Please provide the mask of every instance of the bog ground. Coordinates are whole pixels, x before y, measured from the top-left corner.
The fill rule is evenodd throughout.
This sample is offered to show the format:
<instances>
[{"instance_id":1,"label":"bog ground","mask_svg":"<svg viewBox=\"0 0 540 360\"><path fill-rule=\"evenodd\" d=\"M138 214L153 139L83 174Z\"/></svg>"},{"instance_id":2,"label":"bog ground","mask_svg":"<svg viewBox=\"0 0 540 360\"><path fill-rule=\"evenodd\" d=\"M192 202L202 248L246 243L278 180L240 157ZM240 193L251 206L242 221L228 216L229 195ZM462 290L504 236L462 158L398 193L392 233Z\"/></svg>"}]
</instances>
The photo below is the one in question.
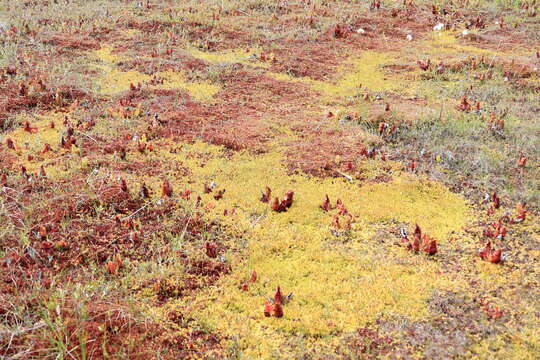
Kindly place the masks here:
<instances>
[{"instance_id":1,"label":"bog ground","mask_svg":"<svg viewBox=\"0 0 540 360\"><path fill-rule=\"evenodd\" d=\"M341 1L309 0L287 1L240 0L198 1L161 1L3 0L0 9L0 359L538 359L540 355L540 157L540 5L535 0Z\"/></svg>"}]
</instances>

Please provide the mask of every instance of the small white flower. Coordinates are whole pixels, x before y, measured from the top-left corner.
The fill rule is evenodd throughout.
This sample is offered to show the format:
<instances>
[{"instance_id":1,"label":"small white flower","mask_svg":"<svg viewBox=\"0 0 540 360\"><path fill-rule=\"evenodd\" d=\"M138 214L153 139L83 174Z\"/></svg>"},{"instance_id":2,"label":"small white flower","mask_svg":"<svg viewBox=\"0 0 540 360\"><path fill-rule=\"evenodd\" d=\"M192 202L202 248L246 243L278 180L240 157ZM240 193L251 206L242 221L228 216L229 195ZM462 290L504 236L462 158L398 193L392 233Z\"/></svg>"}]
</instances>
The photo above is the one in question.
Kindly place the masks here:
<instances>
[{"instance_id":1,"label":"small white flower","mask_svg":"<svg viewBox=\"0 0 540 360\"><path fill-rule=\"evenodd\" d=\"M439 23L433 27L433 30L436 31L440 31L444 29L445 27L445 25L443 23Z\"/></svg>"},{"instance_id":2,"label":"small white flower","mask_svg":"<svg viewBox=\"0 0 540 360\"><path fill-rule=\"evenodd\" d=\"M464 29L462 33L463 36L467 36L469 33L467 29Z\"/></svg>"},{"instance_id":3,"label":"small white flower","mask_svg":"<svg viewBox=\"0 0 540 360\"><path fill-rule=\"evenodd\" d=\"M533 69L535 72L538 71L538 67L534 67L534 69Z\"/></svg>"},{"instance_id":4,"label":"small white flower","mask_svg":"<svg viewBox=\"0 0 540 360\"><path fill-rule=\"evenodd\" d=\"M407 34L406 38L408 41L412 41L413 40L413 36L411 34Z\"/></svg>"},{"instance_id":5,"label":"small white flower","mask_svg":"<svg viewBox=\"0 0 540 360\"><path fill-rule=\"evenodd\" d=\"M366 31L362 28L359 28L356 32L359 34L364 34L365 32Z\"/></svg>"}]
</instances>

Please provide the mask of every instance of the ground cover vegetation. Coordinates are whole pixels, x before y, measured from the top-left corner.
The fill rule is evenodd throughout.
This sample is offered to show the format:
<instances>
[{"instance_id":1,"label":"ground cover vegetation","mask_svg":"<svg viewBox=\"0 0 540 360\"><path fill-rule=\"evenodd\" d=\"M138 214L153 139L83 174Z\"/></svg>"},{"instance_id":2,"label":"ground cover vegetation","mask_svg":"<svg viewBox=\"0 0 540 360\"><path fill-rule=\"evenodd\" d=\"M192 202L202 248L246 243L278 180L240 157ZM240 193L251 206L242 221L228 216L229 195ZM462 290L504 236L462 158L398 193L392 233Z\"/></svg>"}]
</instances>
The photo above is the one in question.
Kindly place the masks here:
<instances>
[{"instance_id":1,"label":"ground cover vegetation","mask_svg":"<svg viewBox=\"0 0 540 360\"><path fill-rule=\"evenodd\" d=\"M540 180L540 80L540 4L535 0L266 1L260 0L173 1L83 0L0 1L0 359L462 359L536 359L540 357L540 224L539 220Z\"/></svg>"}]
</instances>

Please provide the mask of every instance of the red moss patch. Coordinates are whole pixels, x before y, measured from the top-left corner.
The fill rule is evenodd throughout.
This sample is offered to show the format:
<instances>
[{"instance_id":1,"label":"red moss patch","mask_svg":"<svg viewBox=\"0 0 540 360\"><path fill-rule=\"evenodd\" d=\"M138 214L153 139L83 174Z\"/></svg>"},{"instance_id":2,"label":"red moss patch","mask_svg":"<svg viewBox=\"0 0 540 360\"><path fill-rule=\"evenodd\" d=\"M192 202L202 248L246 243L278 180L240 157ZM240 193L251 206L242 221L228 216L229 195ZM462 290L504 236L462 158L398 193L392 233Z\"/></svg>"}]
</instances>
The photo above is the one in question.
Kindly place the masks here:
<instances>
[{"instance_id":1,"label":"red moss patch","mask_svg":"<svg viewBox=\"0 0 540 360\"><path fill-rule=\"evenodd\" d=\"M327 176L335 177L340 176L340 171L345 171L346 165L349 162L354 164L366 150L362 137L355 133L345 130L318 129L311 127L304 126L295 128L299 133L299 140L286 144L288 148L286 153L287 157L287 167L292 172L299 170L312 175L324 177ZM339 161L336 160L336 156L339 156Z\"/></svg>"},{"instance_id":2,"label":"red moss patch","mask_svg":"<svg viewBox=\"0 0 540 360\"><path fill-rule=\"evenodd\" d=\"M8 79L4 76L0 78L0 129L5 128L6 121L7 117L15 113L26 110L36 109L48 110L54 108L59 108L69 104L74 101L88 97L82 90L67 86L53 86L46 84L40 77L30 77L23 81L17 81L13 79ZM35 91L29 92L30 87Z\"/></svg>"},{"instance_id":3,"label":"red moss patch","mask_svg":"<svg viewBox=\"0 0 540 360\"><path fill-rule=\"evenodd\" d=\"M86 50L99 49L100 46L97 40L81 34L72 34L58 33L50 36L43 40L44 43L72 50Z\"/></svg>"},{"instance_id":4,"label":"red moss patch","mask_svg":"<svg viewBox=\"0 0 540 360\"><path fill-rule=\"evenodd\" d=\"M149 319L140 319L123 304L113 301L109 302L99 301L81 304L68 299L63 306L50 310L48 315L53 321L55 328L51 328L42 322L38 322L37 329L26 332L11 339L9 351L3 354L9 356L30 349L37 353L50 353L53 349L55 340L61 341L68 346L72 357L81 358L83 353L96 359L115 358L121 354L131 359L147 359L152 358L159 352L161 359L192 359L208 352L218 353L222 351L219 337L211 333L200 331L195 331L176 333L175 328L188 326L186 322L177 322L174 327L167 323L157 323Z\"/></svg>"}]
</instances>

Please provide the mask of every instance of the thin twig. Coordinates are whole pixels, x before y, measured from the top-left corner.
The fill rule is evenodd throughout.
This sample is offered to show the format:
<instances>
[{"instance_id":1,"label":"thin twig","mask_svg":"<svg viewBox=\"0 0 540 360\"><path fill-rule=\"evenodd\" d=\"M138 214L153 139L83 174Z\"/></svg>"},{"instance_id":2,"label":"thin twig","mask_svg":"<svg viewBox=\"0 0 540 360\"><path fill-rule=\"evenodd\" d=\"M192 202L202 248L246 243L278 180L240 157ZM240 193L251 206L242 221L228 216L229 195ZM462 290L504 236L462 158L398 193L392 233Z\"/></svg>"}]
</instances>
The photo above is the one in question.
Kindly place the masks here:
<instances>
[{"instance_id":1,"label":"thin twig","mask_svg":"<svg viewBox=\"0 0 540 360\"><path fill-rule=\"evenodd\" d=\"M123 222L124 221L130 218L151 204L155 203L160 200L155 200L157 201L150 201L140 208L128 216L124 218L123 217Z\"/></svg>"},{"instance_id":2,"label":"thin twig","mask_svg":"<svg viewBox=\"0 0 540 360\"><path fill-rule=\"evenodd\" d=\"M268 213L266 212L263 213L251 224L252 226L253 229L257 223Z\"/></svg>"},{"instance_id":3,"label":"thin twig","mask_svg":"<svg viewBox=\"0 0 540 360\"><path fill-rule=\"evenodd\" d=\"M93 138L92 137L88 135L83 132L78 132L81 134L87 137L92 140L96 143L98 143L98 141Z\"/></svg>"},{"instance_id":4,"label":"thin twig","mask_svg":"<svg viewBox=\"0 0 540 360\"><path fill-rule=\"evenodd\" d=\"M439 117L439 122L443 121L442 120L442 117L444 105L444 101L443 103L442 101L441 106Z\"/></svg>"},{"instance_id":5,"label":"thin twig","mask_svg":"<svg viewBox=\"0 0 540 360\"><path fill-rule=\"evenodd\" d=\"M338 173L346 178L347 180L352 181L354 180L353 177L347 174L337 170Z\"/></svg>"},{"instance_id":6,"label":"thin twig","mask_svg":"<svg viewBox=\"0 0 540 360\"><path fill-rule=\"evenodd\" d=\"M192 213L190 213L190 215L181 235L180 240L181 242L184 238L187 230L187 228L192 218Z\"/></svg>"},{"instance_id":7,"label":"thin twig","mask_svg":"<svg viewBox=\"0 0 540 360\"><path fill-rule=\"evenodd\" d=\"M502 39L501 39L498 44L494 54L491 61L489 65L489 67L490 69L492 65L497 53L502 42Z\"/></svg>"},{"instance_id":8,"label":"thin twig","mask_svg":"<svg viewBox=\"0 0 540 360\"><path fill-rule=\"evenodd\" d=\"M0 331L0 335L9 335L15 337L13 336L18 336L27 332L39 329L47 325L44 321L40 321L30 327L19 329L15 331L11 331L5 330Z\"/></svg>"}]
</instances>

